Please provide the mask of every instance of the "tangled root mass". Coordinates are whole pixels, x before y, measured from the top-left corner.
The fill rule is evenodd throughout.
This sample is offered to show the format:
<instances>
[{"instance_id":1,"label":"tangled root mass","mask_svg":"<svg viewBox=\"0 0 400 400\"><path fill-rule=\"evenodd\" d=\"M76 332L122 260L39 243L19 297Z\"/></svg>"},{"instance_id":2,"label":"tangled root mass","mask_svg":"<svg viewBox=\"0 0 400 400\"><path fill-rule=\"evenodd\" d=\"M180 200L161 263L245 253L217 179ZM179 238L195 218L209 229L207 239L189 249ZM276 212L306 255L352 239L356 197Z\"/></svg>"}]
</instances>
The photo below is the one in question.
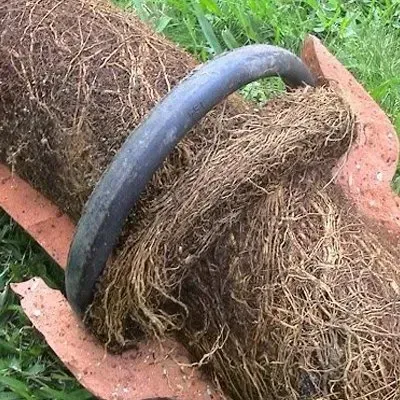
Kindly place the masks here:
<instances>
[{"instance_id":1,"label":"tangled root mass","mask_svg":"<svg viewBox=\"0 0 400 400\"><path fill-rule=\"evenodd\" d=\"M87 325L111 350L120 351L147 337L174 337L185 345L195 361L234 399L399 399L400 395L396 379L400 374L399 279L396 267L397 250L387 245L382 236L359 217L333 183L332 168L352 144L354 119L345 103L332 90L307 88L280 96L258 112L234 95L210 113L185 139L157 173L127 224L112 262L106 269L86 318ZM0 159L39 189L77 221L92 189L127 135L149 111L196 64L191 57L145 27L135 18L126 16L100 2L96 4L86 0L50 1L9 0L0 4L0 17L3 29L0 41Z\"/></svg>"}]
</instances>

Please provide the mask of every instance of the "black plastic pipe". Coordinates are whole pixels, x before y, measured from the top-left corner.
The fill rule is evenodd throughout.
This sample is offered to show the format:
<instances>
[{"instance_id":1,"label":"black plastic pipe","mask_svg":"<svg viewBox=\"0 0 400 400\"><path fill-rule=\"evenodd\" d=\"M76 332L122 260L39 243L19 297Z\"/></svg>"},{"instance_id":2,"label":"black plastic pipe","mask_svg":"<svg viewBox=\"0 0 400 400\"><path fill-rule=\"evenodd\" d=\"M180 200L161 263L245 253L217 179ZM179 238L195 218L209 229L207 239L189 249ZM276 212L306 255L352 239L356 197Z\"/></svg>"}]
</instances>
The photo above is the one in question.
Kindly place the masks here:
<instances>
[{"instance_id":1,"label":"black plastic pipe","mask_svg":"<svg viewBox=\"0 0 400 400\"><path fill-rule=\"evenodd\" d=\"M308 69L298 57L286 50L271 45L250 45L222 54L211 61L197 68L168 94L152 111L149 115L129 136L101 178L86 205L71 246L66 274L66 291L68 300L75 312L82 317L93 299L96 283L101 274L122 230L125 220L153 175L176 145L189 130L216 105L229 95L250 82L266 77L280 76L287 86L294 88L307 84L314 87L315 81Z\"/></svg>"}]
</instances>

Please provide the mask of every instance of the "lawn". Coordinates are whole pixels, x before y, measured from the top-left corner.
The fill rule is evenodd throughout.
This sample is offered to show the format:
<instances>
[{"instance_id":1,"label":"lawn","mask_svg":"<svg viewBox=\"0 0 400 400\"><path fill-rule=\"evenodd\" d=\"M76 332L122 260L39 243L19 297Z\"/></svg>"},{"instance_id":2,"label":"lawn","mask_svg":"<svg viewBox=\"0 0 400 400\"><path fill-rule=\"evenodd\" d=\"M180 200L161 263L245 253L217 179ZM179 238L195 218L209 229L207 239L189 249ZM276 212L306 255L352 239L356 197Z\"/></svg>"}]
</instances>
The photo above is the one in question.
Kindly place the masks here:
<instances>
[{"instance_id":1,"label":"lawn","mask_svg":"<svg viewBox=\"0 0 400 400\"><path fill-rule=\"evenodd\" d=\"M196 56L199 60L204 61L223 51L251 43L268 43L281 46L298 53L303 39L308 32L321 38L332 51L358 78L391 117L400 133L400 49L398 45L400 37L400 0L324 0L285 0L281 1L235 0L140 0L119 0L120 5L130 8L135 8L141 17L154 27L156 31L161 32ZM265 100L265 97L256 91L256 99ZM258 90L260 85L254 84Z\"/></svg>"},{"instance_id":2,"label":"lawn","mask_svg":"<svg viewBox=\"0 0 400 400\"><path fill-rule=\"evenodd\" d=\"M319 36L338 58L351 70L386 111L400 134L400 40L400 0L245 0L120 0L116 1L129 12L134 11L157 31L164 34L196 56L200 61L204 61L225 50L251 43L267 43L279 45L297 52L304 36L309 32ZM20 281L35 275L42 276L52 286L62 286L62 275L35 244L3 214L0 214L0 379L0 399L81 399L92 398L74 380L32 328L9 289L9 283ZM282 88L277 80L253 83L241 91L244 96L261 103L265 102L272 93ZM395 188L400 191L400 177L394 180Z\"/></svg>"},{"instance_id":3,"label":"lawn","mask_svg":"<svg viewBox=\"0 0 400 400\"><path fill-rule=\"evenodd\" d=\"M9 283L22 281L33 276L40 276L44 278L47 284L53 287L63 287L63 273L23 231L11 221L4 213L0 211L0 340L0 400L41 399L68 400L82 400L94 398L82 388L66 370L41 338L35 331L24 314L16 298L9 288Z\"/></svg>"}]
</instances>

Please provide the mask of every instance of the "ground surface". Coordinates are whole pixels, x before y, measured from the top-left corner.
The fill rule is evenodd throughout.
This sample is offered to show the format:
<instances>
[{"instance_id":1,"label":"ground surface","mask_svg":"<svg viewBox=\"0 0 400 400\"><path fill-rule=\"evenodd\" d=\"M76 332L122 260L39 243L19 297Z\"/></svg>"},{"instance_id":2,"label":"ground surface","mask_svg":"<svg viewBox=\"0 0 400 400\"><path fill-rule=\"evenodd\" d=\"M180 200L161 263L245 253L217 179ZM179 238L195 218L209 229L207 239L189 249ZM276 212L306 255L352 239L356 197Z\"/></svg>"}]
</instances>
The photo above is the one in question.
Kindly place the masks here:
<instances>
[{"instance_id":1,"label":"ground surface","mask_svg":"<svg viewBox=\"0 0 400 400\"><path fill-rule=\"evenodd\" d=\"M319 36L332 51L359 79L389 115L400 134L400 21L400 0L263 0L119 0L119 4L137 12L141 18L197 56L201 60L205 60L224 50L251 43L272 43L297 51L305 34L311 32ZM4 215L0 214L0 400L33 399L90 399L90 395L82 389L62 366L40 337L35 333L19 306L17 299L10 292L8 283L21 281L33 276L41 276L52 286L62 286L62 275L33 242ZM272 93L281 88L278 80L253 83L243 90L242 94L260 103L265 102ZM400 190L400 177L393 180L395 189Z\"/></svg>"}]
</instances>

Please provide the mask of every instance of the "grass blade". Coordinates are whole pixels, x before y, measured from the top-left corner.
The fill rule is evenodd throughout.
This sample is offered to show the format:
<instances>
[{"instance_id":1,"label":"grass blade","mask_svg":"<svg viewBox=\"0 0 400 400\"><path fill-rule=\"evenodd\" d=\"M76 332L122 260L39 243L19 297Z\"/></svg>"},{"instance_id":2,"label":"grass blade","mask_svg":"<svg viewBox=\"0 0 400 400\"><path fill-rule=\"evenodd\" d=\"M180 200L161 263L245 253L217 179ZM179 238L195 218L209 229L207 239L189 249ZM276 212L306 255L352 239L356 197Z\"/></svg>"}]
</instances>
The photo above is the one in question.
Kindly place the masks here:
<instances>
[{"instance_id":1,"label":"grass blade","mask_svg":"<svg viewBox=\"0 0 400 400\"><path fill-rule=\"evenodd\" d=\"M155 29L157 33L159 33L163 32L170 22L171 22L172 18L166 15L162 15L164 16L161 16L156 25Z\"/></svg>"},{"instance_id":2,"label":"grass blade","mask_svg":"<svg viewBox=\"0 0 400 400\"><path fill-rule=\"evenodd\" d=\"M208 11L214 14L219 16L222 14L217 3L213 0L200 0L200 4Z\"/></svg>"},{"instance_id":3,"label":"grass blade","mask_svg":"<svg viewBox=\"0 0 400 400\"><path fill-rule=\"evenodd\" d=\"M7 355L18 354L18 350L13 346L11 345L6 341L2 339L0 339L0 355Z\"/></svg>"},{"instance_id":4,"label":"grass blade","mask_svg":"<svg viewBox=\"0 0 400 400\"><path fill-rule=\"evenodd\" d=\"M150 17L149 13L146 9L144 5L142 0L132 0L132 3L135 8L136 12L139 17L145 21L148 21Z\"/></svg>"},{"instance_id":5,"label":"grass blade","mask_svg":"<svg viewBox=\"0 0 400 400\"><path fill-rule=\"evenodd\" d=\"M14 378L2 376L0 376L0 384L10 389L10 390L24 399L31 400L32 396L30 395L28 387L22 382Z\"/></svg>"},{"instance_id":6,"label":"grass blade","mask_svg":"<svg viewBox=\"0 0 400 400\"><path fill-rule=\"evenodd\" d=\"M0 399L3 400L19 400L22 398L19 395L11 392L4 392L0 391Z\"/></svg>"},{"instance_id":7,"label":"grass blade","mask_svg":"<svg viewBox=\"0 0 400 400\"><path fill-rule=\"evenodd\" d=\"M206 17L200 5L195 1L197 0L192 0L193 9L196 16L200 25L202 31L208 43L212 49L215 54L219 54L223 52L223 49L217 38L215 34L212 26Z\"/></svg>"},{"instance_id":8,"label":"grass blade","mask_svg":"<svg viewBox=\"0 0 400 400\"><path fill-rule=\"evenodd\" d=\"M225 28L221 33L221 35L226 45L230 50L240 47L240 45L235 38L231 32L228 28Z\"/></svg>"}]
</instances>

